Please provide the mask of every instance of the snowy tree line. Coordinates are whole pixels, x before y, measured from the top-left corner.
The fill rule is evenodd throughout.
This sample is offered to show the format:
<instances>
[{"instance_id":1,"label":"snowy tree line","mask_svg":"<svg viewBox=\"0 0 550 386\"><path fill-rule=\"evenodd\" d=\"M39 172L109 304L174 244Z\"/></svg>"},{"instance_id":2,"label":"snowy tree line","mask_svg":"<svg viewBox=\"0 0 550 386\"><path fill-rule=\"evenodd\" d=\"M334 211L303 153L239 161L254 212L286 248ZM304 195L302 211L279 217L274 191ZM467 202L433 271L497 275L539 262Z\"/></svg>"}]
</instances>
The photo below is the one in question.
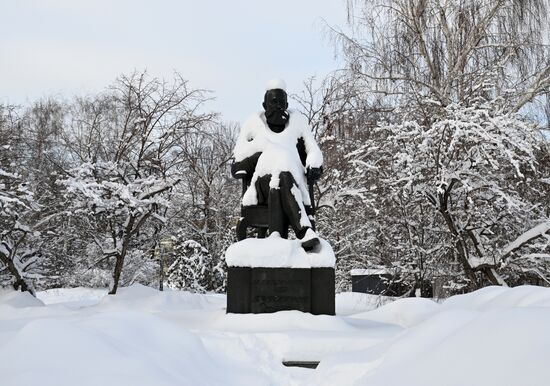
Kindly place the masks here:
<instances>
[{"instance_id":1,"label":"snowy tree line","mask_svg":"<svg viewBox=\"0 0 550 386\"><path fill-rule=\"evenodd\" d=\"M316 187L319 233L331 242L337 254L338 289L348 289L350 268L385 267L411 290L435 282L449 293L469 291L489 284L508 285L527 283L550 284L550 148L548 137L550 110L550 63L548 2L544 0L453 1L435 0L348 1L349 27L330 30L345 66L322 80L309 79L293 99L309 120L325 155L325 174ZM0 283L31 291L34 286L109 286L114 294L118 286L139 282L156 286L165 279L172 287L200 291L224 289L223 252L233 240L240 187L228 174L237 127L208 112L207 92L191 89L179 74L169 82L138 73L123 77L101 94L64 101L50 97L26 107L0 106Z\"/></svg>"},{"instance_id":2,"label":"snowy tree line","mask_svg":"<svg viewBox=\"0 0 550 386\"><path fill-rule=\"evenodd\" d=\"M502 0L496 1L384 0L370 2L349 0L350 27L346 30L331 30L346 66L321 82L310 80L298 98L322 142L329 163L324 180L319 187L320 222L336 245L341 283L345 282L349 268L385 267L413 288L423 288L423 282L438 283L449 293L467 291L487 285L548 284L550 279L550 150L548 138L550 111L550 60L548 2L535 0L522 2Z\"/></svg>"},{"instance_id":3,"label":"snowy tree line","mask_svg":"<svg viewBox=\"0 0 550 386\"><path fill-rule=\"evenodd\" d=\"M152 78L143 72L121 77L113 86L98 95L78 98L68 102L49 98L26 108L3 106L0 111L1 148L0 169L1 224L0 277L4 284L10 284L17 289L32 291L33 286L67 286L76 285L109 286L113 294L118 286L139 282L156 286L164 271L183 251L177 246L191 240L198 244L203 255L197 270L221 271L223 251L228 245L238 203L237 196L238 187L230 179L228 168L236 130L202 108L208 96L204 91L190 89L186 80L176 74L171 83ZM184 285L190 289L213 290L224 288L223 276L217 275L212 281L202 280L200 289L192 279Z\"/></svg>"}]
</instances>

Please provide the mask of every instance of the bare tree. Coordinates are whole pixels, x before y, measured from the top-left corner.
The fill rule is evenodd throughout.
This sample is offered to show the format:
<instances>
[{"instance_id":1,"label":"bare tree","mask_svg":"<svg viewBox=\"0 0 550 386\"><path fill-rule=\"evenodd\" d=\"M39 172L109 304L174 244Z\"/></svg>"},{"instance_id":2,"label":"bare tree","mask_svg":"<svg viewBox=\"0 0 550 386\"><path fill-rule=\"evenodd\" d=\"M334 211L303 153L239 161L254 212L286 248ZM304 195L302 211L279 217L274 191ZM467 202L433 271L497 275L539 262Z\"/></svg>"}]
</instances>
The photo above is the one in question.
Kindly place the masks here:
<instances>
[{"instance_id":1,"label":"bare tree","mask_svg":"<svg viewBox=\"0 0 550 386\"><path fill-rule=\"evenodd\" d=\"M0 106L0 283L6 274L14 289L34 293L31 279L36 277L37 273L33 272L40 260L39 250L28 240L35 235L32 221L35 214L39 209L26 177L22 175L19 167L23 146L20 127L21 122L15 107L9 106Z\"/></svg>"},{"instance_id":2,"label":"bare tree","mask_svg":"<svg viewBox=\"0 0 550 386\"><path fill-rule=\"evenodd\" d=\"M550 85L550 48L546 39L548 20L548 4L546 0L515 1L511 0L450 1L446 0L392 0L362 1L350 0L348 4L349 16L355 34L337 33L337 39L342 45L344 55L358 80L362 80L371 94L383 94L389 101L404 98L414 102L428 97L445 106L453 102L462 102L479 95L479 89L483 88L494 97L504 97L513 99L513 109L518 111L537 96L545 93ZM428 120L431 109L425 108L422 112ZM416 103L412 109L427 105Z\"/></svg>"},{"instance_id":3,"label":"bare tree","mask_svg":"<svg viewBox=\"0 0 550 386\"><path fill-rule=\"evenodd\" d=\"M65 142L73 157L81 163L64 182L72 196L76 206L72 213L91 215L96 219L96 232L103 229L93 240L103 253L98 262L114 258L113 281L110 294L116 293L128 252L143 226L151 220L161 224L166 220L158 212L169 204L163 196L181 180L171 173L177 161L174 151L180 139L212 118L211 114L201 113L200 108L206 99L204 91L189 89L186 81L176 74L172 83L150 78L144 73L136 73L129 76L123 76L108 92L93 100L79 100L73 115L73 128Z\"/></svg>"},{"instance_id":4,"label":"bare tree","mask_svg":"<svg viewBox=\"0 0 550 386\"><path fill-rule=\"evenodd\" d=\"M238 199L240 187L230 175L229 170L237 130L235 126L215 122L182 138L179 144L177 155L181 162L180 173L182 182L176 190L175 204L171 214L173 220L174 236L196 240L206 247L213 258L220 260L225 250L235 237L231 227L234 227L239 203Z\"/></svg>"},{"instance_id":5,"label":"bare tree","mask_svg":"<svg viewBox=\"0 0 550 386\"><path fill-rule=\"evenodd\" d=\"M332 165L336 172L325 176L321 184L325 202L346 219L332 220L335 241L342 256L365 265L397 266L415 282L443 275L453 289L478 287L487 283L502 284L514 274L510 265L499 258L499 249L530 227L544 221L544 168L540 154L542 143L536 139L540 120L530 121L520 115L540 116L540 107L550 84L550 50L545 30L548 23L547 1L483 1L405 0L349 1L348 5L350 32L332 30L347 65L323 83L318 91L307 86L302 105L305 114L317 123L324 152L336 160ZM502 197L514 197L524 212L500 205ZM523 270L529 269L516 258L514 262ZM544 259L539 259L534 265L545 266ZM339 259L339 267L350 267L344 263Z\"/></svg>"}]
</instances>

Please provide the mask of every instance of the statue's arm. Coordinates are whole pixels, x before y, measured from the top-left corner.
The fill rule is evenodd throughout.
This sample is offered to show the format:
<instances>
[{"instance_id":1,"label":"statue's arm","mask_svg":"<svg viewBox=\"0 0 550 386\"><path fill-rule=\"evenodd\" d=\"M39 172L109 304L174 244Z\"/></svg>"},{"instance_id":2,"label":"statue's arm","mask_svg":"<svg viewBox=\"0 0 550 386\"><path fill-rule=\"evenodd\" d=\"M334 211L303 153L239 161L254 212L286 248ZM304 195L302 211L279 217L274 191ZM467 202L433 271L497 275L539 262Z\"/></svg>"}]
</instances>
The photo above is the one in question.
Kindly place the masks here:
<instances>
[{"instance_id":1,"label":"statue's arm","mask_svg":"<svg viewBox=\"0 0 550 386\"><path fill-rule=\"evenodd\" d=\"M308 184L312 184L320 178L323 172L323 168L322 165L318 167L307 166L306 171L306 175ZM308 154L306 150L305 142L303 137L299 137L297 144L297 148L300 159L303 166L305 167Z\"/></svg>"},{"instance_id":2,"label":"statue's arm","mask_svg":"<svg viewBox=\"0 0 550 386\"><path fill-rule=\"evenodd\" d=\"M309 125L304 127L302 135L305 147L305 151L307 155L305 160L305 164L306 168L321 168L323 164L323 156L321 151L316 141Z\"/></svg>"},{"instance_id":3,"label":"statue's arm","mask_svg":"<svg viewBox=\"0 0 550 386\"><path fill-rule=\"evenodd\" d=\"M323 170L323 155L316 141L309 125L304 120L302 135L298 142L298 151L302 162L306 168L306 173L308 184L312 184L321 177Z\"/></svg>"},{"instance_id":4,"label":"statue's arm","mask_svg":"<svg viewBox=\"0 0 550 386\"><path fill-rule=\"evenodd\" d=\"M261 154L261 150L256 140L257 133L254 129L254 118L251 118L243 124L236 142L233 154L234 154L234 161L231 167L231 172L233 177L238 179L251 178L257 165L258 159Z\"/></svg>"},{"instance_id":5,"label":"statue's arm","mask_svg":"<svg viewBox=\"0 0 550 386\"><path fill-rule=\"evenodd\" d=\"M231 166L231 172L233 177L239 179L246 178L246 177L250 178L253 174L261 152L257 152L251 156L243 159L239 161L235 161Z\"/></svg>"}]
</instances>

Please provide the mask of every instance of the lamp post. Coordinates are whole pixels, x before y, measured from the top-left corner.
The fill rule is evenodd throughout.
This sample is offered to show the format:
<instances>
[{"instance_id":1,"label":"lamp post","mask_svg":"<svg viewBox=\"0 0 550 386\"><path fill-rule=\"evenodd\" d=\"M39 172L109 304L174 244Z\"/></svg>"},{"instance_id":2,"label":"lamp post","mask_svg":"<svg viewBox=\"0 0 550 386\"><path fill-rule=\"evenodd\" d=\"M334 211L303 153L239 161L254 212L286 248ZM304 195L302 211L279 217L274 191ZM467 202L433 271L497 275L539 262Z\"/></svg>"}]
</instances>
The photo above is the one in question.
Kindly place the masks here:
<instances>
[{"instance_id":1,"label":"lamp post","mask_svg":"<svg viewBox=\"0 0 550 386\"><path fill-rule=\"evenodd\" d=\"M166 254L172 251L173 245L173 241L169 238L164 238L159 243L159 250L158 248L159 256L159 290L163 292L164 284L164 262Z\"/></svg>"}]
</instances>

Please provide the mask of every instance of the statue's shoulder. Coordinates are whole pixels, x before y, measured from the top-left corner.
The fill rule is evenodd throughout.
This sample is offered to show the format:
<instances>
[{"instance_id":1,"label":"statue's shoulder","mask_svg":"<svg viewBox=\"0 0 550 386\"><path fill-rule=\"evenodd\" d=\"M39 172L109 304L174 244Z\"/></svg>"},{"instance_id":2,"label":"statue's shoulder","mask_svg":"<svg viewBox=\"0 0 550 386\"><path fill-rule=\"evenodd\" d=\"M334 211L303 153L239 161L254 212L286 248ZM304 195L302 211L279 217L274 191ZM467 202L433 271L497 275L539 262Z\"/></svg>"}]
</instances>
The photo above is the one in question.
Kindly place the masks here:
<instances>
[{"instance_id":1,"label":"statue's shoulder","mask_svg":"<svg viewBox=\"0 0 550 386\"><path fill-rule=\"evenodd\" d=\"M311 130L309 123L307 119L304 115L297 111L292 109L288 110L290 116L289 121L295 130L302 131L307 130Z\"/></svg>"},{"instance_id":2,"label":"statue's shoulder","mask_svg":"<svg viewBox=\"0 0 550 386\"><path fill-rule=\"evenodd\" d=\"M263 117L263 112L255 112L247 117L243 122L241 125L241 131L245 130L246 131L252 131L260 129L264 127L265 125Z\"/></svg>"}]
</instances>

